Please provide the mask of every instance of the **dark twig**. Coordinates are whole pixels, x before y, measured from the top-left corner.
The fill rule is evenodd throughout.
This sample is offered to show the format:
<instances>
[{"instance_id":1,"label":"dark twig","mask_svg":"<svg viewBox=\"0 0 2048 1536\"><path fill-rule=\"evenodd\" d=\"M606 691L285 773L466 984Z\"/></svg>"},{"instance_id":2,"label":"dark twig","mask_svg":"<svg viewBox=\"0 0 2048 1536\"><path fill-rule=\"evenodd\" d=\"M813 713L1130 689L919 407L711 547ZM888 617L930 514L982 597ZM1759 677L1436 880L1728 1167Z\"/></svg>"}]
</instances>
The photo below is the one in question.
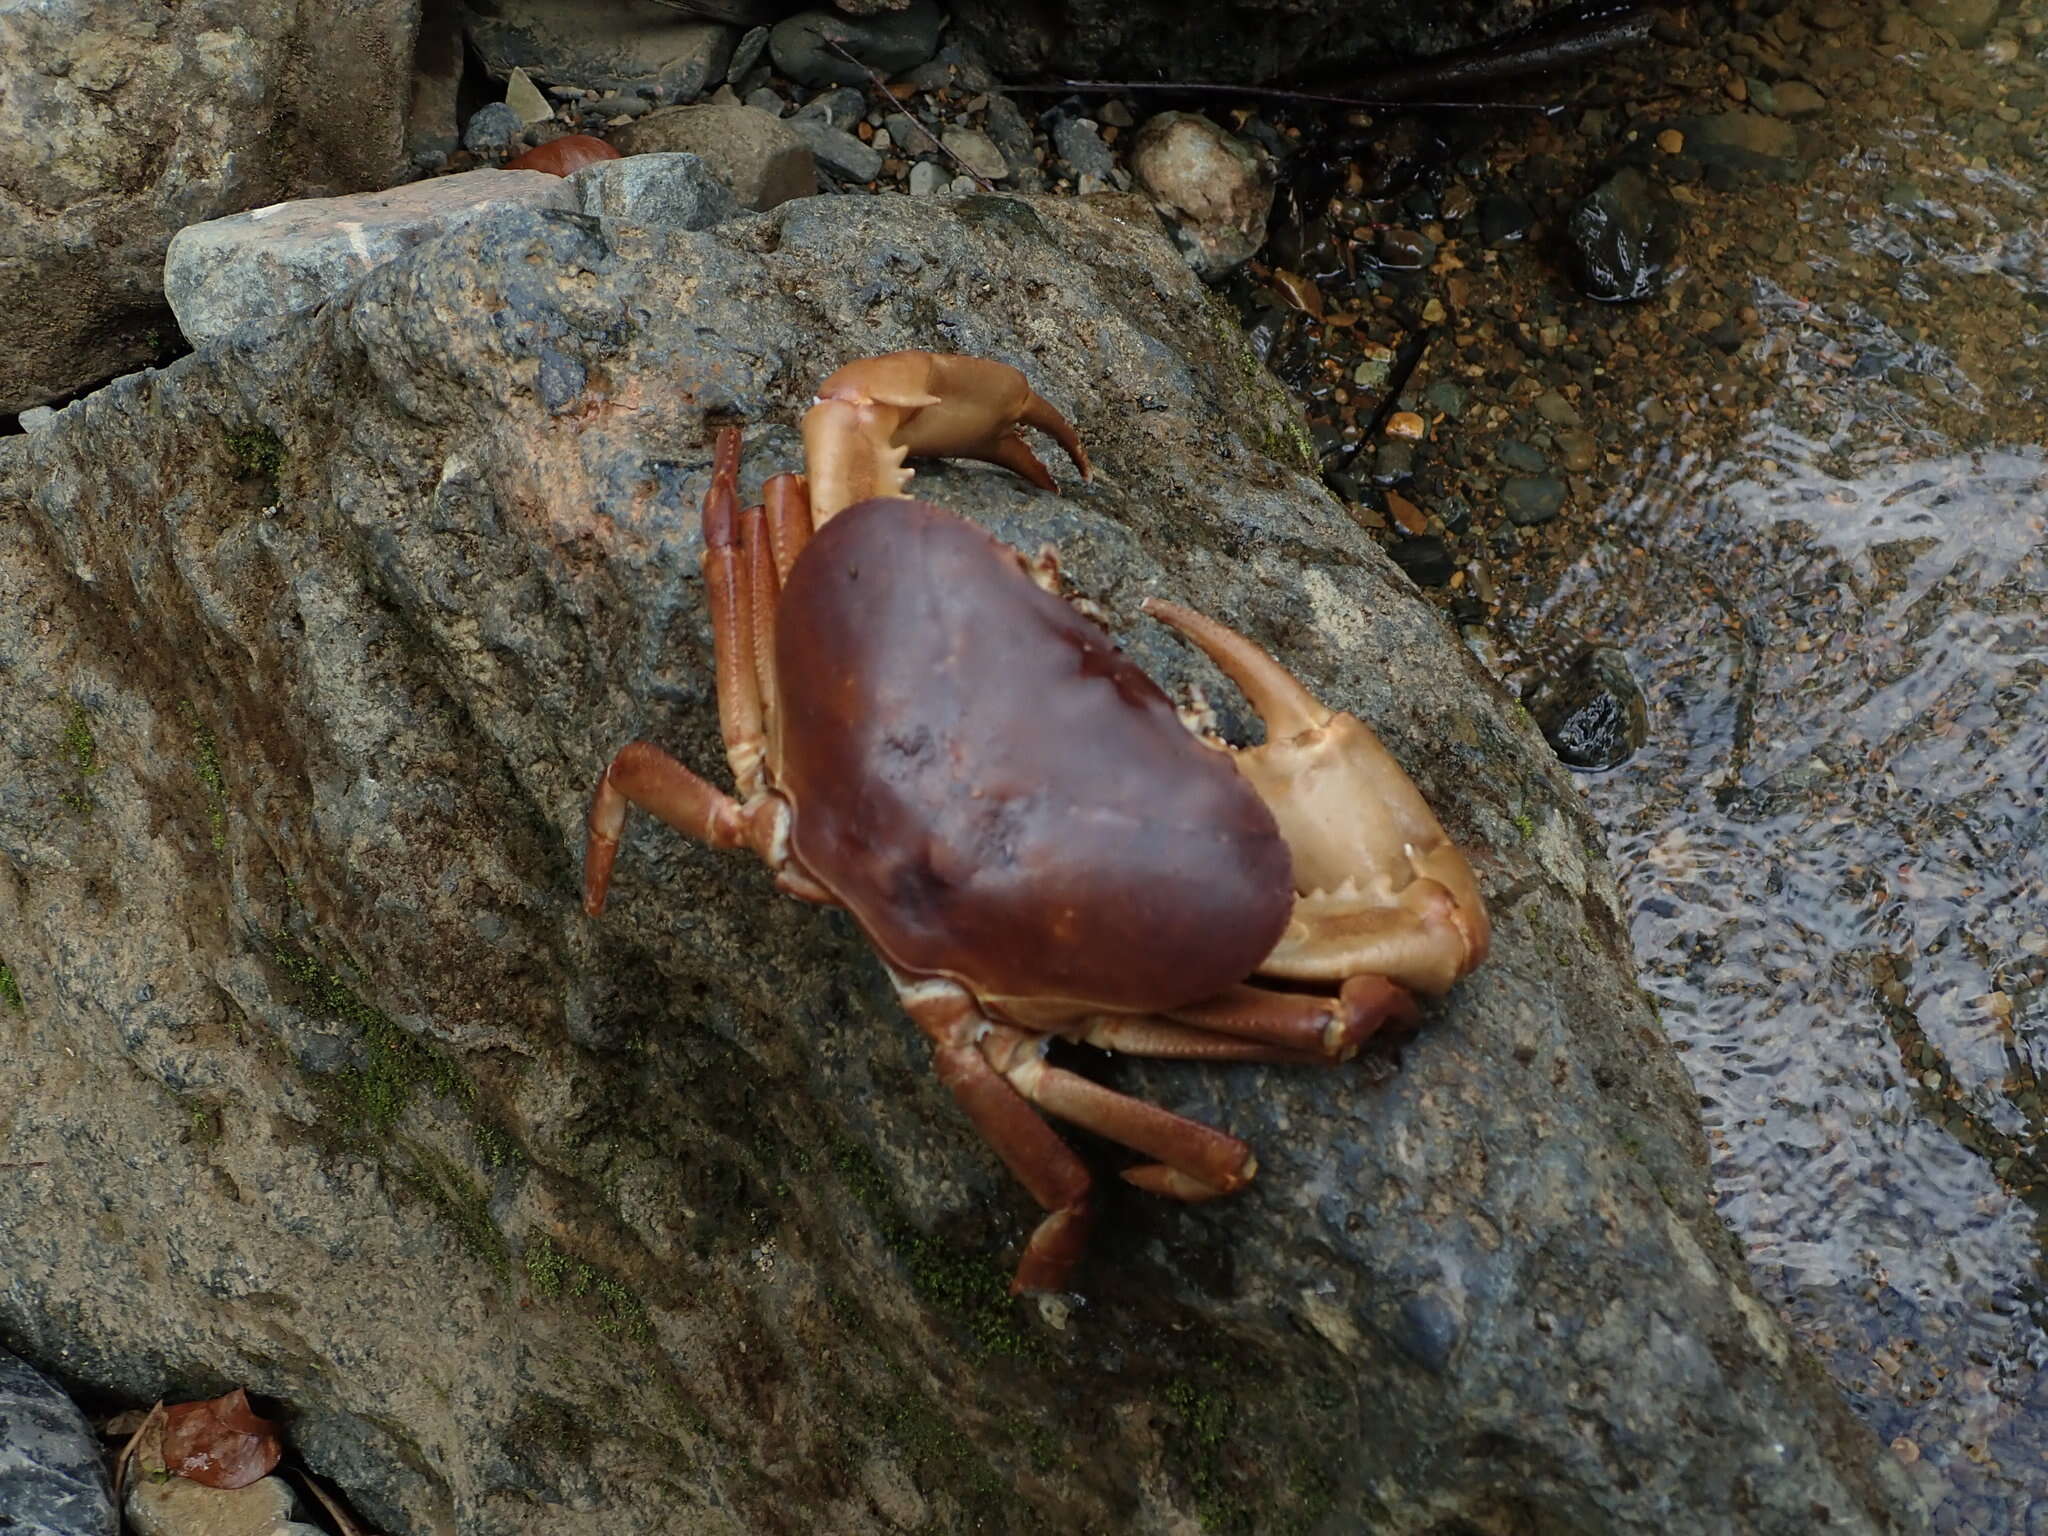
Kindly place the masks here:
<instances>
[{"instance_id":1,"label":"dark twig","mask_svg":"<svg viewBox=\"0 0 2048 1536\"><path fill-rule=\"evenodd\" d=\"M828 36L824 38L826 45L865 73L875 89L927 138L933 147L941 152L962 172L972 178L982 191L993 193L995 188L967 165L949 148L889 90L887 83L879 73L852 54L835 39Z\"/></svg>"},{"instance_id":2,"label":"dark twig","mask_svg":"<svg viewBox=\"0 0 2048 1536\"><path fill-rule=\"evenodd\" d=\"M1563 108L1541 104L1475 101L1419 101L1407 98L1371 98L1347 94L1323 94L1277 87L1257 87L1208 82L1102 81L1067 80L1043 83L1005 84L1003 91L1013 94L1055 94L1116 95L1130 93L1222 96L1308 104L1365 108L1398 106L1534 112L1552 115Z\"/></svg>"},{"instance_id":3,"label":"dark twig","mask_svg":"<svg viewBox=\"0 0 2048 1536\"><path fill-rule=\"evenodd\" d=\"M1245 86L1205 82L1068 81L1007 87L1011 92L1100 94L1151 93L1229 96L1307 104L1371 108L1391 106L1555 113L1563 109L1555 105L1447 99L1462 91L1569 66L1646 37L1651 33L1660 8L1649 0L1589 0L1527 28L1471 47L1413 60L1392 68L1361 74L1344 67L1316 72L1302 80L1311 89Z\"/></svg>"}]
</instances>

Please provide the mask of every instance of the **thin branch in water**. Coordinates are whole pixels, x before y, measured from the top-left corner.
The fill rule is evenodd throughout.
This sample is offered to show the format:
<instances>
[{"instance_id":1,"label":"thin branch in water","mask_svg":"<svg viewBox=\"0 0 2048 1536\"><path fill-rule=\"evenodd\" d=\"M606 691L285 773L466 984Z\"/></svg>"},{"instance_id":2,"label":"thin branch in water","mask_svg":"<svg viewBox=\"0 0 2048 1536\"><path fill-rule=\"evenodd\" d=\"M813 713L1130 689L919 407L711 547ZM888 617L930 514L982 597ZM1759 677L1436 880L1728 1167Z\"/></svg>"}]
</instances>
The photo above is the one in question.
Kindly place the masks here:
<instances>
[{"instance_id":1,"label":"thin branch in water","mask_svg":"<svg viewBox=\"0 0 2048 1536\"><path fill-rule=\"evenodd\" d=\"M969 176L983 192L993 193L996 188L967 165L894 95L881 75L846 49L835 38L825 37L826 45L865 73L876 91L890 103L900 110L905 119L914 125L934 147L947 157L961 172Z\"/></svg>"},{"instance_id":2,"label":"thin branch in water","mask_svg":"<svg viewBox=\"0 0 2048 1536\"><path fill-rule=\"evenodd\" d=\"M1358 108L1413 107L1529 112L1553 115L1565 109L1558 105L1480 101L1420 100L1317 93L1277 87L1246 86L1209 82L1117 81L1062 80L1057 82L1006 84L1002 90L1012 94L1080 94L1111 95L1131 93L1226 96L1293 103Z\"/></svg>"}]
</instances>

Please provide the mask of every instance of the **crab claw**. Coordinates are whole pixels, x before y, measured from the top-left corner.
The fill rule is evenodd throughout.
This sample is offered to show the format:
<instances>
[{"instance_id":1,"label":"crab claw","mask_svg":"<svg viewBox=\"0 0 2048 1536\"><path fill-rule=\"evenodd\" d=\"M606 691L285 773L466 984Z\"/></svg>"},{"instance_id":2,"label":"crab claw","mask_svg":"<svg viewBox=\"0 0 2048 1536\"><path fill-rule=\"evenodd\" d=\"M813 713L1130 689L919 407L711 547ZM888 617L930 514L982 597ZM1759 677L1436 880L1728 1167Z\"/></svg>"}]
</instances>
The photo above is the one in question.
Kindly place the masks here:
<instances>
[{"instance_id":1,"label":"crab claw","mask_svg":"<svg viewBox=\"0 0 2048 1536\"><path fill-rule=\"evenodd\" d=\"M1406 773L1369 728L1350 714L1330 710L1260 647L1214 619L1175 604L1150 598L1143 609L1194 642L1238 687L1268 728L1264 745L1234 751L1234 762L1271 810L1292 855L1297 899L1288 929L1258 970L1269 977L1306 982L1331 982L1361 975L1380 975L1421 994L1440 995L1485 958L1491 929L1472 869Z\"/></svg>"},{"instance_id":2,"label":"crab claw","mask_svg":"<svg viewBox=\"0 0 2048 1536\"><path fill-rule=\"evenodd\" d=\"M1084 479L1090 474L1087 456L1072 425L1012 367L984 358L904 351L847 364L824 381L803 426L812 514L817 525L861 499L902 496L913 472L902 467L907 456L977 458L1006 468L1048 491L1055 487L1050 473L1017 432L1020 424L1043 430L1060 444Z\"/></svg>"}]
</instances>

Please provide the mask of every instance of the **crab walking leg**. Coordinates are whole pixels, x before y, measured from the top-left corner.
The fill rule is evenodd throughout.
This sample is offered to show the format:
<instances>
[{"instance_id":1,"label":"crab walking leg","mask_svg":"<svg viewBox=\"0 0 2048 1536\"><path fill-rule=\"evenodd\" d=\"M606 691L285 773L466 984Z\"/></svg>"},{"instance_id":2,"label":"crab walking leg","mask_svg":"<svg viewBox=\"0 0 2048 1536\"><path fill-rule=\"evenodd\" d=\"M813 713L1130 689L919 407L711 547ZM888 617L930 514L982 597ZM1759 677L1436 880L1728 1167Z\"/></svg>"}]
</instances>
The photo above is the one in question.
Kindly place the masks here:
<instances>
[{"instance_id":1,"label":"crab walking leg","mask_svg":"<svg viewBox=\"0 0 2048 1536\"><path fill-rule=\"evenodd\" d=\"M914 981L891 972L903 1006L931 1042L937 1074L998 1156L1048 1215L1032 1233L1013 1279L1011 1294L1064 1290L1092 1226L1091 1180L1084 1164L1035 1109L993 1069L975 1042L989 1023L960 986L941 980Z\"/></svg>"},{"instance_id":2,"label":"crab walking leg","mask_svg":"<svg viewBox=\"0 0 2048 1536\"><path fill-rule=\"evenodd\" d=\"M702 515L702 567L714 633L716 688L722 738L740 796L750 801L762 791L765 741L759 670L754 653L755 626L748 573L742 558L741 514L737 506L737 470L740 437L736 428L723 429L717 441L712 485L706 495Z\"/></svg>"},{"instance_id":3,"label":"crab walking leg","mask_svg":"<svg viewBox=\"0 0 2048 1536\"><path fill-rule=\"evenodd\" d=\"M635 741L620 750L601 778L588 815L584 873L584 909L592 917L601 916L628 807L639 805L686 835L719 849L749 845L749 818L745 809L650 741Z\"/></svg>"},{"instance_id":4,"label":"crab walking leg","mask_svg":"<svg viewBox=\"0 0 2048 1536\"><path fill-rule=\"evenodd\" d=\"M1049 1066L1044 1058L1045 1037L998 1024L990 1026L979 1041L981 1052L1018 1092L1047 1112L1153 1157L1204 1191L1201 1197L1234 1192L1250 1181L1257 1168L1251 1148L1235 1137L1152 1104L1119 1093L1069 1071Z\"/></svg>"},{"instance_id":5,"label":"crab walking leg","mask_svg":"<svg viewBox=\"0 0 2048 1536\"><path fill-rule=\"evenodd\" d=\"M780 586L764 507L757 503L740 513L739 526L741 577L745 584L745 608L763 741L774 740L777 697L775 666L775 616Z\"/></svg>"},{"instance_id":6,"label":"crab walking leg","mask_svg":"<svg viewBox=\"0 0 2048 1536\"><path fill-rule=\"evenodd\" d=\"M1390 1027L1404 1030L1419 1021L1419 1010L1411 993L1377 975L1339 976L1342 985L1337 998L1275 991L1243 983L1215 997L1158 1016L1104 1014L1088 1018L1081 1028L1059 1033L1110 1050L1151 1057L1215 1061L1337 1065L1350 1060L1367 1040Z\"/></svg>"},{"instance_id":7,"label":"crab walking leg","mask_svg":"<svg viewBox=\"0 0 2048 1536\"><path fill-rule=\"evenodd\" d=\"M770 545L773 551L778 585L786 583L797 556L812 537L813 527L810 504L805 483L800 476L784 473L772 477L763 485L762 494Z\"/></svg>"}]
</instances>

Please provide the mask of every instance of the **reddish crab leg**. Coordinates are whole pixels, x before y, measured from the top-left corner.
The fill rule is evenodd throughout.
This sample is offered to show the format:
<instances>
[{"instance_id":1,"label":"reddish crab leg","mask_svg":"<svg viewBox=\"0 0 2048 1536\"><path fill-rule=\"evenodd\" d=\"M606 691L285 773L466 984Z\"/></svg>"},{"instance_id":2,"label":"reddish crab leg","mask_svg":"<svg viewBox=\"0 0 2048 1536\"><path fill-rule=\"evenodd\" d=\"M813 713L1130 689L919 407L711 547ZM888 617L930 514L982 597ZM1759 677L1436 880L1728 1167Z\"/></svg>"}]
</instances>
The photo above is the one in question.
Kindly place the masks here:
<instances>
[{"instance_id":1,"label":"reddish crab leg","mask_svg":"<svg viewBox=\"0 0 2048 1536\"><path fill-rule=\"evenodd\" d=\"M1210 1194L1233 1192L1251 1180L1257 1164L1249 1146L1237 1138L1144 1101L1126 1096L1071 1072L1048 1065L1043 1057L1044 1038L1002 1025L991 1025L979 1040L983 1055L1021 1094L1046 1111L1155 1158L1205 1187Z\"/></svg>"},{"instance_id":2,"label":"reddish crab leg","mask_svg":"<svg viewBox=\"0 0 2048 1536\"><path fill-rule=\"evenodd\" d=\"M796 558L813 533L810 504L804 481L798 475L784 473L774 476L764 483L762 493L769 538L774 554L778 585L786 582Z\"/></svg>"},{"instance_id":3,"label":"reddish crab leg","mask_svg":"<svg viewBox=\"0 0 2048 1536\"><path fill-rule=\"evenodd\" d=\"M740 796L751 799L761 790L765 741L759 670L754 653L755 625L751 611L751 585L743 555L743 518L737 506L737 469L741 436L735 428L721 430L717 441L712 484L704 501L702 567L714 633L717 698L722 738Z\"/></svg>"},{"instance_id":4,"label":"reddish crab leg","mask_svg":"<svg viewBox=\"0 0 2048 1536\"><path fill-rule=\"evenodd\" d=\"M932 1043L937 1074L998 1156L1047 1214L1029 1240L1010 1287L1012 1294L1066 1289L1071 1270L1082 1254L1092 1221L1091 1178L1077 1154L986 1059L975 1039L989 1024L962 988L945 981L913 981L892 973L903 1007Z\"/></svg>"},{"instance_id":5,"label":"reddish crab leg","mask_svg":"<svg viewBox=\"0 0 2048 1536\"><path fill-rule=\"evenodd\" d=\"M738 802L723 794L653 743L638 740L621 749L601 779L588 816L584 876L584 908L589 916L601 915L628 807L637 804L688 836L715 847L728 848L749 844L747 815Z\"/></svg>"},{"instance_id":6,"label":"reddish crab leg","mask_svg":"<svg viewBox=\"0 0 2048 1536\"><path fill-rule=\"evenodd\" d=\"M1335 1065L1351 1059L1366 1040L1390 1026L1408 1028L1420 1018L1414 997L1403 988L1376 975L1338 976L1343 983L1337 998L1282 992L1241 984L1202 1002L1167 1011L1160 1021L1139 1016L1100 1015L1074 1036L1106 1049L1141 1055L1229 1061L1303 1062Z\"/></svg>"}]
</instances>

